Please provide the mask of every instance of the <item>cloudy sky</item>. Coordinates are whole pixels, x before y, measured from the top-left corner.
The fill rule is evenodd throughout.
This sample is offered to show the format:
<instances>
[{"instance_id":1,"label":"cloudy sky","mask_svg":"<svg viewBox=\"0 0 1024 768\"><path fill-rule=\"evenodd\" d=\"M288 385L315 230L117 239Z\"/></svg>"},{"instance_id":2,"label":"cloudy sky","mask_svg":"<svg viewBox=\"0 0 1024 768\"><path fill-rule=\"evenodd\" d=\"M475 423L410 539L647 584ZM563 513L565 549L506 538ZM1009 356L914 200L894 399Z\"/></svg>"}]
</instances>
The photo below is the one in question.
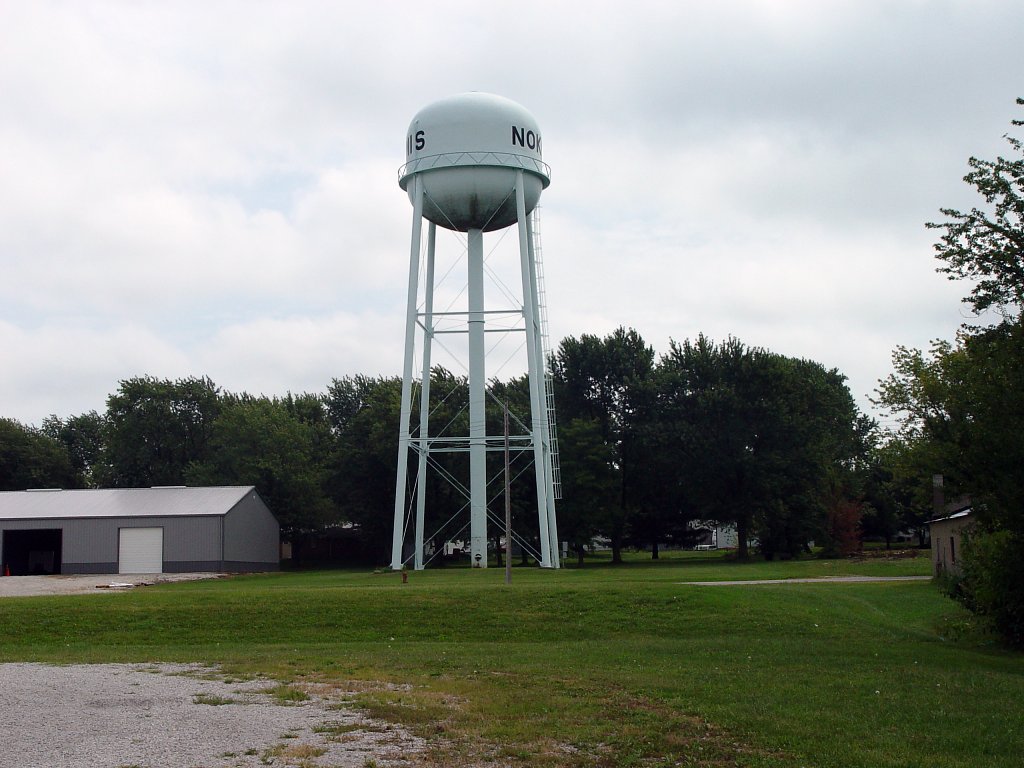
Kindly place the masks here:
<instances>
[{"instance_id":1,"label":"cloudy sky","mask_svg":"<svg viewBox=\"0 0 1024 768\"><path fill-rule=\"evenodd\" d=\"M1024 5L1017 0L793 1L510 3L452 2L59 2L0 0L0 415L30 423L105 408L105 399L125 377L207 375L226 390L271 394L323 390L334 376L401 373L411 207L395 182L409 120L423 105L471 89L501 94L524 104L538 118L553 179L541 203L551 338L635 327L658 352L699 332L822 362L845 373L861 405L888 368L892 348L951 336L965 316L965 288L936 275L928 222L944 207L975 204L962 178L968 157L1001 154L1024 87Z\"/></svg>"}]
</instances>

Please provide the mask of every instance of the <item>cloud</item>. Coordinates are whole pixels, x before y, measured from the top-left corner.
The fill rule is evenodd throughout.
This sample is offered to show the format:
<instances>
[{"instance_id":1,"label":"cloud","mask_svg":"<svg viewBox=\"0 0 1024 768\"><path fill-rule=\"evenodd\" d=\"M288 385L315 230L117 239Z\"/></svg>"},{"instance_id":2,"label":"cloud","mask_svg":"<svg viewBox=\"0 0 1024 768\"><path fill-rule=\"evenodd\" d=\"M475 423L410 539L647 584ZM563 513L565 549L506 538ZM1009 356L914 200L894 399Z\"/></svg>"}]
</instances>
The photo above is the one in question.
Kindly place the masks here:
<instances>
[{"instance_id":1,"label":"cloud","mask_svg":"<svg viewBox=\"0 0 1024 768\"><path fill-rule=\"evenodd\" d=\"M62 416L104 409L106 396L115 390L120 380L138 375L163 372L168 379L186 375L189 369L188 357L159 335L144 327L132 324L91 328L84 323L53 323L26 329L0 319L0 358L6 361L4 377L0 377L0 402L15 404L3 415L36 424L52 412Z\"/></svg>"},{"instance_id":2,"label":"cloud","mask_svg":"<svg viewBox=\"0 0 1024 768\"><path fill-rule=\"evenodd\" d=\"M163 377L207 374L223 387L270 394L322 388L334 374L400 372L411 210L395 179L407 124L418 109L436 98L472 89L501 93L524 103L540 121L554 181L541 202L552 338L635 326L657 349L702 331L820 360L847 373L857 395L886 373L891 347L950 335L960 319L960 287L935 275L928 222L942 206L968 207L974 200L961 180L968 156L1003 153L1024 59L1018 40L1024 9L1019 3L750 2L593 2L583 9L524 0L511 9L454 1L360 7L325 2L252 4L238 0L214 4L26 3L4 8L0 37L0 340L5 414L35 423L47 414L99 409L120 378L147 373ZM516 290L515 258L498 253L493 265L501 280ZM457 240L445 235L445 270L461 258ZM465 267L453 268L445 301L458 294ZM515 355L500 348L494 366Z\"/></svg>"},{"instance_id":3,"label":"cloud","mask_svg":"<svg viewBox=\"0 0 1024 768\"><path fill-rule=\"evenodd\" d=\"M303 392L323 392L332 379L364 372L393 370L401 352L402 317L393 316L382 317L372 313L360 315L340 312L325 316L301 316L277 318L262 318L223 326L197 346L194 365L207 374L219 385L230 391L272 395Z\"/></svg>"}]
</instances>

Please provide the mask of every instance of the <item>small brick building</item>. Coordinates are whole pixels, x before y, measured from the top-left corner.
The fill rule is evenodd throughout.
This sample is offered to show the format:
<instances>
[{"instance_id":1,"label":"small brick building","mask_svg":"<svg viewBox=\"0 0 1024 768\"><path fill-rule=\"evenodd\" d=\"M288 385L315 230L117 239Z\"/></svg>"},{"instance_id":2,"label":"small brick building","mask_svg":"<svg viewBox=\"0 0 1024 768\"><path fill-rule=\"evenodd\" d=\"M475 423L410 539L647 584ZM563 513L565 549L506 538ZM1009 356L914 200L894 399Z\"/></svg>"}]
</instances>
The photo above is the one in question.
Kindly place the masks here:
<instances>
[{"instance_id":1,"label":"small brick building","mask_svg":"<svg viewBox=\"0 0 1024 768\"><path fill-rule=\"evenodd\" d=\"M942 573L959 573L960 569L959 561L962 551L961 541L963 532L972 522L971 509L967 507L953 512L947 516L928 521L930 533L933 568L933 572L936 576Z\"/></svg>"}]
</instances>

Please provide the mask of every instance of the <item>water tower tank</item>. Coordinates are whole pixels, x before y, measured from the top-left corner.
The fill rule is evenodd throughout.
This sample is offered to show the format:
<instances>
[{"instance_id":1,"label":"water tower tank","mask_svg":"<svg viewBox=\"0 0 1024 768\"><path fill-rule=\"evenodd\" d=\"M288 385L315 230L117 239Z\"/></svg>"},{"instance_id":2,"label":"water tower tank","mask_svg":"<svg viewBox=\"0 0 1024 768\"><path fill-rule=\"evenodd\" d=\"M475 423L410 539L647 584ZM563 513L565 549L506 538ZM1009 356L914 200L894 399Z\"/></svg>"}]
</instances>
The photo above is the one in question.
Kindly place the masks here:
<instances>
[{"instance_id":1,"label":"water tower tank","mask_svg":"<svg viewBox=\"0 0 1024 768\"><path fill-rule=\"evenodd\" d=\"M550 181L549 167L542 161L542 145L539 127L530 112L516 102L493 94L470 92L442 99L423 108L411 121L406 140L406 164L399 170L399 185L412 196L411 180L418 175L424 188L423 216L439 226L458 231L474 229L492 231L510 226L517 221L515 186L516 172L523 169L526 212L531 212Z\"/></svg>"}]
</instances>

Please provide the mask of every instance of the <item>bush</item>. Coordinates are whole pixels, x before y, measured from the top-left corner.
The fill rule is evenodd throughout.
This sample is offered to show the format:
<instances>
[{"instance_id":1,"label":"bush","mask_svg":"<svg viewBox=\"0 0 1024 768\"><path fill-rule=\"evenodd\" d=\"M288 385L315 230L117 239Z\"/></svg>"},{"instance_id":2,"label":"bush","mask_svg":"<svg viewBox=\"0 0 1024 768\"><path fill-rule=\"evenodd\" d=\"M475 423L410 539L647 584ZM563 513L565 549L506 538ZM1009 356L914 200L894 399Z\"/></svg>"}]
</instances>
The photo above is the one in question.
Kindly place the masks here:
<instances>
[{"instance_id":1,"label":"bush","mask_svg":"<svg viewBox=\"0 0 1024 768\"><path fill-rule=\"evenodd\" d=\"M861 530L862 507L859 503L847 500L835 502L828 510L827 517L827 526L820 556L824 558L848 557L857 553L862 549L860 534Z\"/></svg>"},{"instance_id":2,"label":"bush","mask_svg":"<svg viewBox=\"0 0 1024 768\"><path fill-rule=\"evenodd\" d=\"M944 570L939 570L933 581L944 595L961 602L965 602L963 587L963 576L958 572L951 572Z\"/></svg>"},{"instance_id":3,"label":"bush","mask_svg":"<svg viewBox=\"0 0 1024 768\"><path fill-rule=\"evenodd\" d=\"M990 532L975 528L964 534L961 563L961 577L953 591L968 609L989 619L996 630L1014 644L1024 645L1024 536L1010 531Z\"/></svg>"}]
</instances>

